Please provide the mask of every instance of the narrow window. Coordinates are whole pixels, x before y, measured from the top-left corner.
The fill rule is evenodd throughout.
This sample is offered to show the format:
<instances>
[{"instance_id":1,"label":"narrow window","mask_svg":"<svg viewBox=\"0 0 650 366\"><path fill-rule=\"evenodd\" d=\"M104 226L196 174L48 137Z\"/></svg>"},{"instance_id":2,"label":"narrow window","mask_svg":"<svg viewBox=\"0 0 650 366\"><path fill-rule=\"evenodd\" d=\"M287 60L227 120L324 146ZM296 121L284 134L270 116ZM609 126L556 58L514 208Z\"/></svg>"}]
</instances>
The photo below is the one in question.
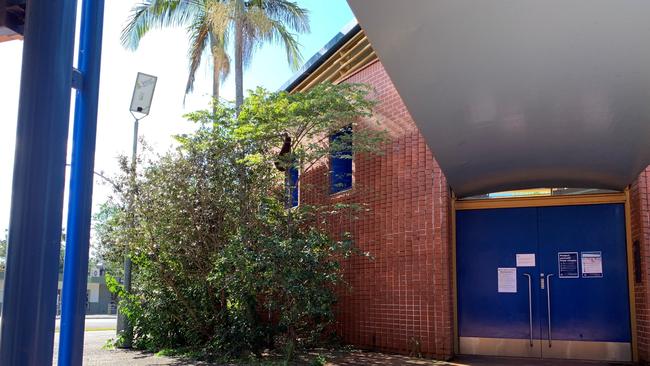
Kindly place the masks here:
<instances>
[{"instance_id":1,"label":"narrow window","mask_svg":"<svg viewBox=\"0 0 650 366\"><path fill-rule=\"evenodd\" d=\"M290 207L294 207L298 206L299 202L299 171L297 167L291 167L288 174L287 183L288 196L290 197Z\"/></svg>"},{"instance_id":2,"label":"narrow window","mask_svg":"<svg viewBox=\"0 0 650 366\"><path fill-rule=\"evenodd\" d=\"M330 193L332 194L347 190L352 188L352 138L352 127L349 126L330 136L330 146L331 150L330 157Z\"/></svg>"}]
</instances>

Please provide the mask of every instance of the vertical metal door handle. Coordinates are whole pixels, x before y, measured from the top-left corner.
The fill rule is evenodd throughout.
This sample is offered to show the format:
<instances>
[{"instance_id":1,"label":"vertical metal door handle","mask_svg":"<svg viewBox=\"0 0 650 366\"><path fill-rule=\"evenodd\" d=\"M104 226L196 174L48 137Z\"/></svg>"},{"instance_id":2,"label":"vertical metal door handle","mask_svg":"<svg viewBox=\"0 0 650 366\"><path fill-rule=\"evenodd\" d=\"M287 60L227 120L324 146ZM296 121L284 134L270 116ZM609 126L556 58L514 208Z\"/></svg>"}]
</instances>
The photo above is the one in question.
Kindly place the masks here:
<instances>
[{"instance_id":1,"label":"vertical metal door handle","mask_svg":"<svg viewBox=\"0 0 650 366\"><path fill-rule=\"evenodd\" d=\"M547 303L548 325L548 346L550 347L552 346L552 342L551 313L551 296L550 294L551 290L550 281L550 277L554 275L555 274L548 274L546 277L546 281L547 281L546 285L547 297Z\"/></svg>"},{"instance_id":2,"label":"vertical metal door handle","mask_svg":"<svg viewBox=\"0 0 650 366\"><path fill-rule=\"evenodd\" d=\"M526 273L522 274L528 277L528 294L529 316L529 327L530 343L530 347L533 347L533 331L532 310L532 301L531 303L532 295L532 284L531 275Z\"/></svg>"}]
</instances>

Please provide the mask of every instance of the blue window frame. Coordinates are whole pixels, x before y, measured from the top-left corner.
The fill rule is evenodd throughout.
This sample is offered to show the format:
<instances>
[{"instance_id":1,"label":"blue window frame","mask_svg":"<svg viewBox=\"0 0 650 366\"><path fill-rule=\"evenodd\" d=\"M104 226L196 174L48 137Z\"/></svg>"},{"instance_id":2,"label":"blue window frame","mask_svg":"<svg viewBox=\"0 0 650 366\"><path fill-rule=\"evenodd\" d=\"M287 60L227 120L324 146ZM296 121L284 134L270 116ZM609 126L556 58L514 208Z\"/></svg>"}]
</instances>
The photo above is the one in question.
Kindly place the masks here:
<instances>
[{"instance_id":1,"label":"blue window frame","mask_svg":"<svg viewBox=\"0 0 650 366\"><path fill-rule=\"evenodd\" d=\"M287 179L287 192L290 197L290 207L294 207L298 206L299 202L299 171L297 167L290 167Z\"/></svg>"},{"instance_id":2,"label":"blue window frame","mask_svg":"<svg viewBox=\"0 0 650 366\"><path fill-rule=\"evenodd\" d=\"M352 166L353 162L352 155L352 127L349 126L330 136L330 144L332 151L330 155L330 193L332 194L347 190L352 188Z\"/></svg>"}]
</instances>

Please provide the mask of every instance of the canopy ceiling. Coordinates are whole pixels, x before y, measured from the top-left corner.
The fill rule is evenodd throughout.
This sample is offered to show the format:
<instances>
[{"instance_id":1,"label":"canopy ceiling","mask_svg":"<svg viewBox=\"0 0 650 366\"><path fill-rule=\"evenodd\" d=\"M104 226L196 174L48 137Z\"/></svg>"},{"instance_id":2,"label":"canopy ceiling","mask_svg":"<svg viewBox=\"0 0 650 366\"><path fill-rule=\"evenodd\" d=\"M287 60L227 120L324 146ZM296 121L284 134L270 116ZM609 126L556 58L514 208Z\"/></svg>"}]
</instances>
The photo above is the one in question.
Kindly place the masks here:
<instances>
[{"instance_id":1,"label":"canopy ceiling","mask_svg":"<svg viewBox=\"0 0 650 366\"><path fill-rule=\"evenodd\" d=\"M465 0L347 0L455 192L459 197L503 190L548 186L582 187L624 189L650 162L650 0L495 0L487 1Z\"/></svg>"}]
</instances>

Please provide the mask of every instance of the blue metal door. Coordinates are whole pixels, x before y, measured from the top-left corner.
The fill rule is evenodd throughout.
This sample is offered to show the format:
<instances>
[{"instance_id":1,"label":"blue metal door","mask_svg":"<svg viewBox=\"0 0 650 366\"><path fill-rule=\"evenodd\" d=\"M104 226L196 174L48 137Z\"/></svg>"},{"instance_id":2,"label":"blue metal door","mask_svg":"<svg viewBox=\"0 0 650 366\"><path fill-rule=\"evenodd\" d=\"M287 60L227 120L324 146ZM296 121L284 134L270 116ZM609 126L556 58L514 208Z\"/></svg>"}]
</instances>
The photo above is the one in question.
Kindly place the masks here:
<instances>
[{"instance_id":1,"label":"blue metal door","mask_svg":"<svg viewBox=\"0 0 650 366\"><path fill-rule=\"evenodd\" d=\"M539 292L534 290L539 274L538 267L516 267L516 254L536 254L538 249L537 226L537 208L514 208L461 211L457 212L457 241L458 328L459 332L461 353L540 357L540 341ZM498 268L516 268L516 292L498 292Z\"/></svg>"},{"instance_id":2,"label":"blue metal door","mask_svg":"<svg viewBox=\"0 0 650 366\"><path fill-rule=\"evenodd\" d=\"M631 359L630 323L627 270L624 206L620 204L471 210L457 212L457 251L458 325L460 352L474 354L627 361ZM528 258L527 262L516 259L523 254ZM505 269L510 277L498 275ZM516 284L503 282L516 278Z\"/></svg>"},{"instance_id":3,"label":"blue metal door","mask_svg":"<svg viewBox=\"0 0 650 366\"><path fill-rule=\"evenodd\" d=\"M606 205L568 206L538 208L538 219L540 254L540 279L545 281L546 288L538 291L543 298L541 315L542 331L542 353L544 357L563 358L574 358L578 355L585 356L578 358L629 359L631 338L627 270L625 221L623 204L608 204ZM571 257L578 259L577 271L560 267L560 263L572 253Z\"/></svg>"}]
</instances>

